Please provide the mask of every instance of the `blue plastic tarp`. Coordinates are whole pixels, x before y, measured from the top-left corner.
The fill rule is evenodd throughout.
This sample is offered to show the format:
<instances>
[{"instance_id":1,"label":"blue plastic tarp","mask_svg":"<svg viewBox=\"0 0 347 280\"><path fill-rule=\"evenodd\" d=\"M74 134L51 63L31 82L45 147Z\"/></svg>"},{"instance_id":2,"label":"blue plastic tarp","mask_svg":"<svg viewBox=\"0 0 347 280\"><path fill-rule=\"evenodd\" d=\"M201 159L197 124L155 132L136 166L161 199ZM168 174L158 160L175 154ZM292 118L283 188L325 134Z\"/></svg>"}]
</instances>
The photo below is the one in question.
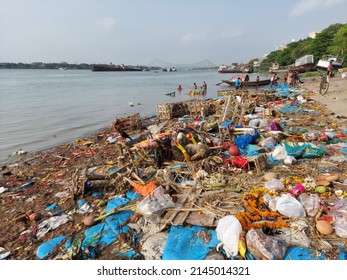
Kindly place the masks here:
<instances>
[{"instance_id":1,"label":"blue plastic tarp","mask_svg":"<svg viewBox=\"0 0 347 280\"><path fill-rule=\"evenodd\" d=\"M338 260L347 260L347 249L343 247L342 247L338 249L340 250L339 251Z\"/></svg>"},{"instance_id":2,"label":"blue plastic tarp","mask_svg":"<svg viewBox=\"0 0 347 280\"><path fill-rule=\"evenodd\" d=\"M326 255L323 253L312 249L301 247L292 247L288 248L286 253L284 257L284 260L326 260Z\"/></svg>"},{"instance_id":3,"label":"blue plastic tarp","mask_svg":"<svg viewBox=\"0 0 347 280\"><path fill-rule=\"evenodd\" d=\"M240 149L241 154L247 157L248 156L257 156L261 154L259 151L263 149L263 148L256 145L249 144L246 149Z\"/></svg>"},{"instance_id":4,"label":"blue plastic tarp","mask_svg":"<svg viewBox=\"0 0 347 280\"><path fill-rule=\"evenodd\" d=\"M170 229L165 247L163 252L162 259L165 260L201 260L205 259L206 255L220 242L217 238L215 230L208 230L204 227L198 226L193 226L189 228L181 226L172 226ZM208 243L207 243L202 239L198 236L199 231L205 231L207 230L211 237Z\"/></svg>"},{"instance_id":5,"label":"blue plastic tarp","mask_svg":"<svg viewBox=\"0 0 347 280\"><path fill-rule=\"evenodd\" d=\"M124 206L128 204L131 201L127 198L120 197L116 197L108 202L106 208L106 215L114 209L118 207Z\"/></svg>"},{"instance_id":6,"label":"blue plastic tarp","mask_svg":"<svg viewBox=\"0 0 347 280\"><path fill-rule=\"evenodd\" d=\"M39 245L37 249L37 257L41 259L43 259L50 255L52 253L56 246L60 244L60 242L66 238L66 236L59 236Z\"/></svg>"},{"instance_id":7,"label":"blue plastic tarp","mask_svg":"<svg viewBox=\"0 0 347 280\"><path fill-rule=\"evenodd\" d=\"M325 154L325 150L322 148L310 143L301 143L303 144L285 142L282 144L284 144L287 154L296 158L302 157L303 158L315 158L323 156Z\"/></svg>"},{"instance_id":8,"label":"blue plastic tarp","mask_svg":"<svg viewBox=\"0 0 347 280\"><path fill-rule=\"evenodd\" d=\"M112 243L117 240L119 233L125 233L129 231L128 227L122 225L133 215L133 211L121 211L121 212L111 215L105 219L105 221L94 226L88 229L84 232L85 238L82 243L82 250L90 246L94 247L99 246L106 246Z\"/></svg>"}]
</instances>

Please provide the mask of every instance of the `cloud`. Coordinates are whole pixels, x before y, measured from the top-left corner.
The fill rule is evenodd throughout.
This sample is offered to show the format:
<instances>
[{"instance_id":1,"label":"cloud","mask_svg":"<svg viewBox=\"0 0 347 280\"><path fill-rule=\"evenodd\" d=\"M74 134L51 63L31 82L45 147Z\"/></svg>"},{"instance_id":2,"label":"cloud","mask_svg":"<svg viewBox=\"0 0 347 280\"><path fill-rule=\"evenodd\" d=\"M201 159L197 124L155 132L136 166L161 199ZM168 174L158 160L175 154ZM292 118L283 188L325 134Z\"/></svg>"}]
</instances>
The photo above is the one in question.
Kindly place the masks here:
<instances>
[{"instance_id":1,"label":"cloud","mask_svg":"<svg viewBox=\"0 0 347 280\"><path fill-rule=\"evenodd\" d=\"M224 39L229 38L233 38L241 35L242 31L239 29L234 28L236 29L233 30L223 31L222 32L209 30L211 31L203 31L196 33L188 33L184 35L181 39L181 42L185 44L190 44L198 42L201 42L213 39L214 40L220 38Z\"/></svg>"},{"instance_id":2,"label":"cloud","mask_svg":"<svg viewBox=\"0 0 347 280\"><path fill-rule=\"evenodd\" d=\"M227 38L232 38L240 36L243 33L242 30L238 29L233 29L235 30L228 31L224 31L220 33L219 32L219 37L224 38L222 39Z\"/></svg>"},{"instance_id":3,"label":"cloud","mask_svg":"<svg viewBox=\"0 0 347 280\"><path fill-rule=\"evenodd\" d=\"M186 44L190 44L192 43L205 41L208 37L208 32L204 31L199 32L194 34L192 33L185 34L181 39L182 43Z\"/></svg>"},{"instance_id":4,"label":"cloud","mask_svg":"<svg viewBox=\"0 0 347 280\"><path fill-rule=\"evenodd\" d=\"M327 8L345 2L346 4L346 0L300 0L294 7L291 11L290 14L292 16L299 16L303 14L308 13L314 10L318 9ZM324 16L324 14L321 15Z\"/></svg>"},{"instance_id":5,"label":"cloud","mask_svg":"<svg viewBox=\"0 0 347 280\"><path fill-rule=\"evenodd\" d=\"M116 23L114 19L110 17L102 17L104 18L97 19L95 22L97 26L102 28L105 29L111 29L115 26L115 22Z\"/></svg>"}]
</instances>

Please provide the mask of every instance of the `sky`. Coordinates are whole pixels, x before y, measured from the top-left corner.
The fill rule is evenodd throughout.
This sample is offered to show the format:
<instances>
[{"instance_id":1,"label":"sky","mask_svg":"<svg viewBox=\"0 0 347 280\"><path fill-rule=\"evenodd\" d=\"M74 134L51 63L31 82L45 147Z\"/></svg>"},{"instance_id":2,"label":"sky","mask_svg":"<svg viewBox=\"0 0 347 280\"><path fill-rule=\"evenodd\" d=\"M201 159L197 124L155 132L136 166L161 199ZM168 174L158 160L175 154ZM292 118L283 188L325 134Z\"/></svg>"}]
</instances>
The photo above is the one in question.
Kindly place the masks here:
<instances>
[{"instance_id":1,"label":"sky","mask_svg":"<svg viewBox=\"0 0 347 280\"><path fill-rule=\"evenodd\" d=\"M100 63L107 63L133 65L150 65L157 60L175 64L191 64L207 60L216 65L247 62L253 58L259 58L283 44L287 44L292 40L305 39L312 31L319 31L334 23L347 23L347 0L294 0L288 1L272 0L116 0L0 0L0 62L28 63L37 62Z\"/></svg>"}]
</instances>

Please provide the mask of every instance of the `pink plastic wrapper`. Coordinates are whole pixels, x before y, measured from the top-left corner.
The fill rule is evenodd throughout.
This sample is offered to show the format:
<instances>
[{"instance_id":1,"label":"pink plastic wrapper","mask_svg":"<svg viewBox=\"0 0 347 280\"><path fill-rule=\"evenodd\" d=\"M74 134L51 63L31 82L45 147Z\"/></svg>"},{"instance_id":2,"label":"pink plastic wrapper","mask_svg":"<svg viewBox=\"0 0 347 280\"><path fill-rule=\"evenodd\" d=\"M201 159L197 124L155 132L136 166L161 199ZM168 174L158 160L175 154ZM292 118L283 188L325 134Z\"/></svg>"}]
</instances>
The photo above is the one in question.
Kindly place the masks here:
<instances>
[{"instance_id":1,"label":"pink plastic wrapper","mask_svg":"<svg viewBox=\"0 0 347 280\"><path fill-rule=\"evenodd\" d=\"M296 184L292 189L287 192L289 193L296 198L297 197L306 191L305 190L305 189L303 185L301 184Z\"/></svg>"}]
</instances>

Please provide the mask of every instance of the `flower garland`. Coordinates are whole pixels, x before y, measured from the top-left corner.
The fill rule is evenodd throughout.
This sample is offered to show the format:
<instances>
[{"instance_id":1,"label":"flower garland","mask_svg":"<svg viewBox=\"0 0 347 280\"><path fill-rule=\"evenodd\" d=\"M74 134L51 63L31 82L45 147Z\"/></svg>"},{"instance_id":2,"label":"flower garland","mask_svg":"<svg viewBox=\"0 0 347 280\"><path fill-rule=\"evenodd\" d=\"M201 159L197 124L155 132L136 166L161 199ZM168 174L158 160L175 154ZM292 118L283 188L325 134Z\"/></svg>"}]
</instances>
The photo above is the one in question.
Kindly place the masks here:
<instances>
[{"instance_id":1,"label":"flower garland","mask_svg":"<svg viewBox=\"0 0 347 280\"><path fill-rule=\"evenodd\" d=\"M246 193L245 197L242 201L244 205L245 211L240 213L235 214L235 216L240 222L242 226L243 230L248 231L252 228L258 228L267 227L272 229L279 228L289 227L289 225L282 217L278 212L272 211L268 211L262 195L270 192L265 188L255 188L250 193Z\"/></svg>"}]
</instances>

